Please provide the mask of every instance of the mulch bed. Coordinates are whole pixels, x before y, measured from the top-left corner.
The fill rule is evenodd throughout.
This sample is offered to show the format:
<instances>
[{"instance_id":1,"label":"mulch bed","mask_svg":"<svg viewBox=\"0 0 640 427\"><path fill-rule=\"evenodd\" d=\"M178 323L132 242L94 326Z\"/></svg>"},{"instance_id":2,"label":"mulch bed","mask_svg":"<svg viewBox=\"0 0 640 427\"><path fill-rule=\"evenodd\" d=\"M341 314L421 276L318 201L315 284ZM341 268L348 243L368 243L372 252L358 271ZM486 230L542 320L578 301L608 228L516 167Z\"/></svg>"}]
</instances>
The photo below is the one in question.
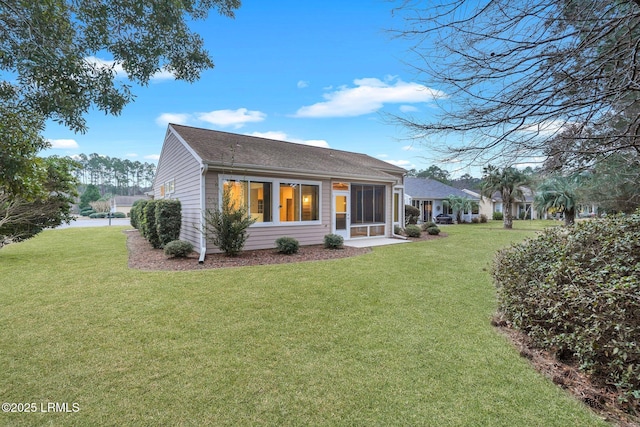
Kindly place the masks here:
<instances>
[{"instance_id":1,"label":"mulch bed","mask_svg":"<svg viewBox=\"0 0 640 427\"><path fill-rule=\"evenodd\" d=\"M208 254L202 264L198 263L199 255L195 252L186 258L168 258L161 249L154 249L145 238L141 236L138 230L125 230L127 237L127 246L129 254L129 267L146 271L169 270L177 271L210 269L259 265L293 263L297 262L336 259L357 256L370 252L372 248L363 248L345 247L341 249L325 249L323 245L300 246L298 253L290 255L279 254L276 249L270 249L243 251L237 257L229 257L223 254ZM418 239L409 239L413 241L430 240L446 237L445 233L435 236L431 236L425 233Z\"/></svg>"}]
</instances>

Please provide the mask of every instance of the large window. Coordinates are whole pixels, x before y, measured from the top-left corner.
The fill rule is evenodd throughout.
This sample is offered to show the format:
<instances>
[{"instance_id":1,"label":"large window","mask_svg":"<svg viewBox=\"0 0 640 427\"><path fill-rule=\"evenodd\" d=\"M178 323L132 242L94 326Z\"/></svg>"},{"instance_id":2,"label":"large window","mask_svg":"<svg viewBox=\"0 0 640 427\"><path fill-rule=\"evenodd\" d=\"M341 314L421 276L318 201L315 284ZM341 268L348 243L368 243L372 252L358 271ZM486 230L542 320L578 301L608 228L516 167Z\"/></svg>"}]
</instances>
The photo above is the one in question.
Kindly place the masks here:
<instances>
[{"instance_id":1,"label":"large window","mask_svg":"<svg viewBox=\"0 0 640 427\"><path fill-rule=\"evenodd\" d=\"M280 183L279 189L280 191L280 222L315 221L319 220L320 214L319 202L320 196L320 190L319 185L315 185L295 183Z\"/></svg>"},{"instance_id":2,"label":"large window","mask_svg":"<svg viewBox=\"0 0 640 427\"><path fill-rule=\"evenodd\" d=\"M373 185L351 184L351 224L358 224L385 223L385 185Z\"/></svg>"},{"instance_id":3,"label":"large window","mask_svg":"<svg viewBox=\"0 0 640 427\"><path fill-rule=\"evenodd\" d=\"M255 218L257 223L268 222L272 222L272 184L269 182L247 181L224 181L224 191L230 191L231 198L235 207L245 206L252 218Z\"/></svg>"},{"instance_id":4,"label":"large window","mask_svg":"<svg viewBox=\"0 0 640 427\"><path fill-rule=\"evenodd\" d=\"M252 218L256 219L256 226L273 226L285 224L289 225L315 221L320 221L321 211L321 182L315 181L298 181L280 180L276 178L241 176L226 175L220 178L219 184L222 191L229 191L234 206L245 206Z\"/></svg>"}]
</instances>

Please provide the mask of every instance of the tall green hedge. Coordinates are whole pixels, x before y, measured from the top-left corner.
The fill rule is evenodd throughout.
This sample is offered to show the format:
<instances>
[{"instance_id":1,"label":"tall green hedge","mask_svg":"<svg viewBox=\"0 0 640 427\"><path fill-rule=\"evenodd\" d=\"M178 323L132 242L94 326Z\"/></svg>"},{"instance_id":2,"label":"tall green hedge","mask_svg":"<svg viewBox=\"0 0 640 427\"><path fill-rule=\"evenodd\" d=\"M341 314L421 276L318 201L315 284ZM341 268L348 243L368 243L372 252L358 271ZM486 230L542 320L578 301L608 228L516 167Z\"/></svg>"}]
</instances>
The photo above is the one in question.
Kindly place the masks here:
<instances>
[{"instance_id":1,"label":"tall green hedge","mask_svg":"<svg viewBox=\"0 0 640 427\"><path fill-rule=\"evenodd\" d=\"M640 403L640 210L634 214L582 221L568 228L560 227L546 230L536 238L498 252L494 262L493 274L498 290L500 310L513 325L527 334L538 346L554 351L559 357L575 361L581 368L606 384L615 385L632 408Z\"/></svg>"},{"instance_id":2,"label":"tall green hedge","mask_svg":"<svg viewBox=\"0 0 640 427\"><path fill-rule=\"evenodd\" d=\"M130 211L130 222L133 227L141 231L141 224L144 207L149 200L141 199L134 202Z\"/></svg>"},{"instance_id":3,"label":"tall green hedge","mask_svg":"<svg viewBox=\"0 0 640 427\"><path fill-rule=\"evenodd\" d=\"M146 203L143 210L143 214L141 224L141 231L143 235L151 244L155 248L160 248L160 242L157 230L156 221L155 209L157 204L157 200L151 200Z\"/></svg>"},{"instance_id":4,"label":"tall green hedge","mask_svg":"<svg viewBox=\"0 0 640 427\"><path fill-rule=\"evenodd\" d=\"M180 236L181 222L181 203L177 200L157 200L155 208L155 218L156 226L160 247L163 247L170 242L175 240L179 240Z\"/></svg>"}]
</instances>

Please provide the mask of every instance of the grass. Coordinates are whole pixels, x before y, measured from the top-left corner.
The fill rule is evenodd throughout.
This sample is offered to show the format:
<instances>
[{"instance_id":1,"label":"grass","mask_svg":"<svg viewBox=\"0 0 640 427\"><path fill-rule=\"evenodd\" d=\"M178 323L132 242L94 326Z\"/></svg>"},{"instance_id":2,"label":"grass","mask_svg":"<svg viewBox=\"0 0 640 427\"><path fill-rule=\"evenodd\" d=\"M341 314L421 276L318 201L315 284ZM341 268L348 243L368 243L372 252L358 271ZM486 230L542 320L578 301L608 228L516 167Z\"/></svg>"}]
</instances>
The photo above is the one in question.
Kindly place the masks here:
<instances>
[{"instance_id":1,"label":"grass","mask_svg":"<svg viewBox=\"0 0 640 427\"><path fill-rule=\"evenodd\" d=\"M45 403L49 402L78 403L79 413L0 413L0 425L305 425L548 426L606 426L577 401L535 372L488 323L495 309L495 293L488 272L493 250L532 235L543 223L521 221L509 232L493 224L443 227L449 238L378 248L364 256L340 260L191 272L142 272L128 269L124 235L120 227L50 230L31 240L0 250L0 401Z\"/></svg>"}]
</instances>

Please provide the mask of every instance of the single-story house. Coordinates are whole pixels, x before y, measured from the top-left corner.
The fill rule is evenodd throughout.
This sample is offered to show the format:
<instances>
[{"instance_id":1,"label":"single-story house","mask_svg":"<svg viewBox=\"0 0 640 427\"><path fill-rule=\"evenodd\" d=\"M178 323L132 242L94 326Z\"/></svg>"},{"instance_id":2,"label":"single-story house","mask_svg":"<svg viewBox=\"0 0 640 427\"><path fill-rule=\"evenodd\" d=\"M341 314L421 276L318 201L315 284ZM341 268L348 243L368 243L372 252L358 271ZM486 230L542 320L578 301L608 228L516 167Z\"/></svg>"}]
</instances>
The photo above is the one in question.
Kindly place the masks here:
<instances>
[{"instance_id":1,"label":"single-story house","mask_svg":"<svg viewBox=\"0 0 640 427\"><path fill-rule=\"evenodd\" d=\"M421 213L420 222L428 222L433 221L438 214L446 214L455 218L457 213L452 210L449 205L443 202L451 196L465 197L475 202L472 211L461 213L461 218L465 221L470 222L472 218L478 215L478 207L479 197L433 179L425 178L405 177L405 203L413 206L419 209Z\"/></svg>"},{"instance_id":2,"label":"single-story house","mask_svg":"<svg viewBox=\"0 0 640 427\"><path fill-rule=\"evenodd\" d=\"M110 200L111 206L111 212L119 212L123 213L128 216L130 212L131 208L136 201L145 199L149 199L149 197L142 195L136 196L115 196Z\"/></svg>"},{"instance_id":3,"label":"single-story house","mask_svg":"<svg viewBox=\"0 0 640 427\"><path fill-rule=\"evenodd\" d=\"M511 208L511 214L514 219L537 219L538 216L533 204L535 195L533 191L527 187L520 187L520 191L523 193L524 199L520 198L516 198L512 201ZM490 220L492 217L494 212L500 212L504 214L504 206L501 193L499 192L495 192L489 197L480 197L480 213L486 215ZM472 193L479 197L481 196L476 193ZM471 194L472 192L465 190L467 192Z\"/></svg>"},{"instance_id":4,"label":"single-story house","mask_svg":"<svg viewBox=\"0 0 640 427\"><path fill-rule=\"evenodd\" d=\"M201 234L205 213L219 208L224 189L231 191L232 198L245 206L256 221L249 229L249 237L245 245L245 250L274 248L276 238L287 236L297 239L301 245L322 244L325 235L332 233L340 235L346 240L393 236L395 226L404 224L404 169L363 154L174 124L169 124L156 171L153 189L155 199L177 199L181 201L182 215L181 239L192 242L202 257L207 253L220 252Z\"/></svg>"}]
</instances>

